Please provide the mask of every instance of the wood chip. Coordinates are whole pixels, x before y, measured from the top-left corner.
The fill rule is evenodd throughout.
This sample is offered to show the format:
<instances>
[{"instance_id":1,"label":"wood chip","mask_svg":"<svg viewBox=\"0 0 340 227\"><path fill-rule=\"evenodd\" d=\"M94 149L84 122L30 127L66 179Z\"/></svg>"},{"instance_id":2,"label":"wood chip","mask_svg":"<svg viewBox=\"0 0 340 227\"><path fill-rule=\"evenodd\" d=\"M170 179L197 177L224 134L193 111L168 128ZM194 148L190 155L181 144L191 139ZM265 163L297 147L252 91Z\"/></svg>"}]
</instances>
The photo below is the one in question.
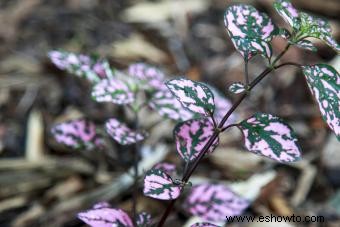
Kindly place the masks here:
<instances>
[{"instance_id":1,"label":"wood chip","mask_svg":"<svg viewBox=\"0 0 340 227\"><path fill-rule=\"evenodd\" d=\"M25 155L27 160L31 162L43 162L44 156L44 126L42 117L41 113L37 110L32 110L29 116L28 121L28 127L27 125L28 131L27 130L26 148Z\"/></svg>"},{"instance_id":2,"label":"wood chip","mask_svg":"<svg viewBox=\"0 0 340 227\"><path fill-rule=\"evenodd\" d=\"M146 59L149 61L156 63L164 63L167 59L167 55L161 50L156 47L152 44L145 40L140 34L134 34L129 37L120 41L115 42L113 45L113 50L106 47L106 52L110 52L105 54L108 54L112 55L117 58L121 58L130 60L134 61L142 59ZM105 50L100 51L105 53Z\"/></svg>"}]
</instances>

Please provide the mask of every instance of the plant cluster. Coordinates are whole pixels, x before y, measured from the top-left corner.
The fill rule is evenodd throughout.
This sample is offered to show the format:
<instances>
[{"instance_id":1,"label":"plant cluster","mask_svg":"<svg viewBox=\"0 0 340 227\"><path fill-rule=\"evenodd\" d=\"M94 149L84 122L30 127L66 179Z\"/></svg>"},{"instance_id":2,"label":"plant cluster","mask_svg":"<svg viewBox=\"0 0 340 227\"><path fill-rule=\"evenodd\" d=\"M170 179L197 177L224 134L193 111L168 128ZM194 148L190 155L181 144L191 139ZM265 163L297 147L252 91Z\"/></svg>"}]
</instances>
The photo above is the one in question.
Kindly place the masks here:
<instances>
[{"instance_id":1,"label":"plant cluster","mask_svg":"<svg viewBox=\"0 0 340 227\"><path fill-rule=\"evenodd\" d=\"M340 138L340 111L339 107L340 89L340 75L332 66L324 64L306 65L291 62L277 63L292 45L316 52L315 46L308 38L320 39L339 53L340 47L332 37L329 23L324 20L296 10L288 0L275 0L274 8L290 26L289 30L277 27L267 15L258 11L251 5L231 5L226 10L224 18L226 30L238 52L243 56L245 64L244 83L236 82L229 87L229 91L239 95L233 104L214 88L203 83L190 80L183 77L167 80L164 72L152 66L142 63L133 64L125 71L113 70L105 59L81 55L60 51L51 51L49 55L53 63L59 68L86 79L93 83L92 98L98 102L110 102L122 106L135 112L134 128L130 128L124 123L115 118L108 119L105 124L106 132L117 142L123 145L136 144L135 174L136 188L138 176L136 164L140 155L138 147L147 135L140 126L138 114L142 108L148 107L156 111L163 117L179 121L173 131L177 151L185 163L181 179L173 179L178 175L175 164L161 162L145 173L143 192L146 196L161 200L171 200L166 210L157 225L163 226L176 201L183 193L186 186L190 184L190 178L202 159L218 146L220 134L232 127L239 128L244 138L244 144L247 150L282 163L294 162L301 159L301 150L296 136L291 127L279 117L268 113L257 113L239 122L235 122L234 112L257 84L271 72L281 67L290 65L301 68L309 87L317 102L322 116L332 131ZM212 222L225 221L226 216L240 215L249 205L249 201L232 192L228 187L219 184L205 183L191 187L182 206L186 212ZM75 149L96 149L106 146L94 123L84 118L56 125L52 130L57 141ZM79 213L78 217L91 226L122 226L126 227L154 225L150 215L144 212L137 215L134 209L132 218L125 212L106 203L98 203L90 210ZM251 81L248 71L248 63L255 55L260 55L267 61L267 68ZM287 47L281 52L274 55L271 42L274 36L280 36L287 40ZM217 226L206 222L193 224L193 226Z\"/></svg>"}]
</instances>

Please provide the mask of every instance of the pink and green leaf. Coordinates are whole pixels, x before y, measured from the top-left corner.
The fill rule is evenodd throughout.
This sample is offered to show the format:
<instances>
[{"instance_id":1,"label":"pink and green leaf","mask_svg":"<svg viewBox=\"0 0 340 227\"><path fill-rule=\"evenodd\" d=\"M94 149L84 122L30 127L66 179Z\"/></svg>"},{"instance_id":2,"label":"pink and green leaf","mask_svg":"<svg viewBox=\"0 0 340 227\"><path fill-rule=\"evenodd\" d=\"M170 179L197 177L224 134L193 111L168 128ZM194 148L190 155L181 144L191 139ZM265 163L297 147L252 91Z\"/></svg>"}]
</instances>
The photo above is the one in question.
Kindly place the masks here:
<instances>
[{"instance_id":1,"label":"pink and green leaf","mask_svg":"<svg viewBox=\"0 0 340 227\"><path fill-rule=\"evenodd\" d=\"M93 99L97 101L98 102L110 102L121 105L132 103L134 100L134 94L130 89L127 84L120 80L112 78L113 79L104 79L102 80L93 87L92 94Z\"/></svg>"},{"instance_id":2,"label":"pink and green leaf","mask_svg":"<svg viewBox=\"0 0 340 227\"><path fill-rule=\"evenodd\" d=\"M241 122L239 126L244 136L245 140L245 145L248 150L252 152L275 160L281 162L290 162L297 161L301 159L300 148L297 143L297 139L295 134L291 128L280 118L269 114L261 113L257 113L249 118Z\"/></svg>"},{"instance_id":3,"label":"pink and green leaf","mask_svg":"<svg viewBox=\"0 0 340 227\"><path fill-rule=\"evenodd\" d=\"M184 107L195 113L196 113L208 116L213 113L215 109L214 100L214 96L210 89L206 85L202 83L183 78L175 79L166 82L167 86L172 93L179 101Z\"/></svg>"},{"instance_id":4,"label":"pink and green leaf","mask_svg":"<svg viewBox=\"0 0 340 227\"><path fill-rule=\"evenodd\" d=\"M299 13L294 7L290 1L286 0L276 0L274 3L274 7L276 10L291 27L298 30L300 27L300 20Z\"/></svg>"},{"instance_id":5,"label":"pink and green leaf","mask_svg":"<svg viewBox=\"0 0 340 227\"><path fill-rule=\"evenodd\" d=\"M194 119L183 122L177 124L174 130L174 136L176 143L176 147L178 152L183 159L187 162L194 160L199 154L210 138L214 133L214 128L213 124L210 119L206 118L202 118L200 119ZM218 137L214 142L212 146L210 147L209 152L211 152L215 149L218 144Z\"/></svg>"},{"instance_id":6,"label":"pink and green leaf","mask_svg":"<svg viewBox=\"0 0 340 227\"><path fill-rule=\"evenodd\" d=\"M334 132L339 140L340 140L340 83L340 76L338 72L332 67L328 65L324 64L316 64L318 65L307 66L303 66L303 72L305 76L310 89L318 103L319 108L323 118Z\"/></svg>"},{"instance_id":7,"label":"pink and green leaf","mask_svg":"<svg viewBox=\"0 0 340 227\"><path fill-rule=\"evenodd\" d=\"M301 26L300 30L302 33L301 37L302 36L307 37L313 37L322 40L328 45L332 48L339 53L340 51L340 46L334 39L331 35L331 28L329 22L321 18L315 17L303 12L300 13L301 19Z\"/></svg>"},{"instance_id":8,"label":"pink and green leaf","mask_svg":"<svg viewBox=\"0 0 340 227\"><path fill-rule=\"evenodd\" d=\"M195 113L184 107L182 105L174 95L167 89L168 90L160 90L154 93L149 103L149 106L156 111L163 117L172 119L178 121L182 121L194 118L195 114Z\"/></svg>"},{"instance_id":9,"label":"pink and green leaf","mask_svg":"<svg viewBox=\"0 0 340 227\"><path fill-rule=\"evenodd\" d=\"M105 208L109 208L112 206L107 202L103 201L103 202L96 203L93 207L95 209Z\"/></svg>"},{"instance_id":10,"label":"pink and green leaf","mask_svg":"<svg viewBox=\"0 0 340 227\"><path fill-rule=\"evenodd\" d=\"M279 28L278 31L277 35L283 38L288 40L291 36L291 34L287 29L283 28Z\"/></svg>"},{"instance_id":11,"label":"pink and green leaf","mask_svg":"<svg viewBox=\"0 0 340 227\"><path fill-rule=\"evenodd\" d=\"M89 80L91 82L96 83L105 78L113 78L113 73L107 60L88 56L86 55L77 55L73 53L64 51L51 51L47 54L51 60L58 68L62 70L66 70L67 72Z\"/></svg>"},{"instance_id":12,"label":"pink and green leaf","mask_svg":"<svg viewBox=\"0 0 340 227\"><path fill-rule=\"evenodd\" d=\"M102 136L97 132L96 125L92 122L88 120L84 119L79 119L75 120L68 121L58 124L53 127L51 131L54 136L55 140L59 143L63 144L72 149L78 149L91 150L96 148L100 148L104 147L104 141Z\"/></svg>"},{"instance_id":13,"label":"pink and green leaf","mask_svg":"<svg viewBox=\"0 0 340 227\"><path fill-rule=\"evenodd\" d=\"M145 196L161 200L171 200L175 199L180 195L181 191L181 186L178 185L174 183L170 176L165 172L160 169L152 168L151 170L147 171L146 175L144 179L144 189L143 191Z\"/></svg>"},{"instance_id":14,"label":"pink and green leaf","mask_svg":"<svg viewBox=\"0 0 340 227\"><path fill-rule=\"evenodd\" d=\"M115 118L111 118L105 123L105 127L108 134L117 142L122 145L127 145L136 143L140 141L144 140L145 137L143 133L137 132L133 130L126 126L126 124L120 122L116 119Z\"/></svg>"},{"instance_id":15,"label":"pink and green leaf","mask_svg":"<svg viewBox=\"0 0 340 227\"><path fill-rule=\"evenodd\" d=\"M135 77L141 81L141 82L145 83L149 86L154 88L158 88L165 85L163 85L163 80L164 82L165 75L161 70L153 66L143 63L136 63L129 66L128 71L129 75Z\"/></svg>"},{"instance_id":16,"label":"pink and green leaf","mask_svg":"<svg viewBox=\"0 0 340 227\"><path fill-rule=\"evenodd\" d=\"M229 87L229 91L235 94L239 94L245 91L246 89L245 90L245 86L244 84L239 82L236 82L232 84Z\"/></svg>"},{"instance_id":17,"label":"pink and green leaf","mask_svg":"<svg viewBox=\"0 0 340 227\"><path fill-rule=\"evenodd\" d=\"M126 212L120 209L116 209L107 207L96 207L98 208L93 208L89 210L78 213L78 218L87 224L93 227L134 227L133 223L131 219Z\"/></svg>"},{"instance_id":18,"label":"pink and green leaf","mask_svg":"<svg viewBox=\"0 0 340 227\"><path fill-rule=\"evenodd\" d=\"M307 40L301 40L295 43L296 46L301 48L304 49L309 50L315 52L317 51L317 49L313 44L311 41Z\"/></svg>"},{"instance_id":19,"label":"pink and green leaf","mask_svg":"<svg viewBox=\"0 0 340 227\"><path fill-rule=\"evenodd\" d=\"M335 51L340 52L340 46L334 39L331 35L331 28L329 24L326 20L308 14L304 12L298 12L292 5L290 1L286 0L275 0L274 7L278 12L290 25L293 29L293 33L297 35L291 40L292 44L297 45L304 48L312 45L303 43L300 42L305 38L310 37L316 38L324 41L328 45L334 49ZM310 47L310 50L315 49Z\"/></svg>"},{"instance_id":20,"label":"pink and green leaf","mask_svg":"<svg viewBox=\"0 0 340 227\"><path fill-rule=\"evenodd\" d=\"M277 33L277 29L270 19L266 14L258 12L253 6L247 5L234 5L227 8L224 17L224 22L227 29L229 35L235 47L241 54L244 58L248 60L257 54L260 53L266 57L270 58L272 54L272 49L269 43L273 36Z\"/></svg>"},{"instance_id":21,"label":"pink and green leaf","mask_svg":"<svg viewBox=\"0 0 340 227\"><path fill-rule=\"evenodd\" d=\"M136 222L137 226L138 227L150 227L151 225L151 215L145 212L142 212L138 214Z\"/></svg>"},{"instance_id":22,"label":"pink and green leaf","mask_svg":"<svg viewBox=\"0 0 340 227\"><path fill-rule=\"evenodd\" d=\"M198 216L205 220L210 221L225 221L226 217L230 217L235 216L242 214L244 210L249 206L249 202L245 199L237 195L233 192L227 187L223 185L206 183L193 187L189 193L189 195L185 202L183 206L186 211L193 215Z\"/></svg>"},{"instance_id":23,"label":"pink and green leaf","mask_svg":"<svg viewBox=\"0 0 340 227\"><path fill-rule=\"evenodd\" d=\"M162 162L157 164L152 168L156 169L160 169L161 170L169 175L171 175L176 172L176 165L172 164L173 163Z\"/></svg>"}]
</instances>

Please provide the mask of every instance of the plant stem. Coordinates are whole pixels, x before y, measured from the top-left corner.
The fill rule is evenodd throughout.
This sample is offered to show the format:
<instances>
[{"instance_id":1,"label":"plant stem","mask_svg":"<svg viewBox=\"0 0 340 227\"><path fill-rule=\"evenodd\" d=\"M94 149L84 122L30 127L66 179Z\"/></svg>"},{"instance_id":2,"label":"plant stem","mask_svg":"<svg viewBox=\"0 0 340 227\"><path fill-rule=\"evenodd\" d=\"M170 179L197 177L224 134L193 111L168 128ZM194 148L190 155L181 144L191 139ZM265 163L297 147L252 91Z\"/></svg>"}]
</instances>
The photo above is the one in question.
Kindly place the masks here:
<instances>
[{"instance_id":1,"label":"plant stem","mask_svg":"<svg viewBox=\"0 0 340 227\"><path fill-rule=\"evenodd\" d=\"M276 64L279 59L280 61L280 59L287 51L291 45L288 43L285 48L275 59L272 63L272 66L276 66L274 65Z\"/></svg>"},{"instance_id":2,"label":"plant stem","mask_svg":"<svg viewBox=\"0 0 340 227\"><path fill-rule=\"evenodd\" d=\"M217 124L214 116L213 113L209 112L209 115L213 123L215 129L217 126Z\"/></svg>"},{"instance_id":3,"label":"plant stem","mask_svg":"<svg viewBox=\"0 0 340 227\"><path fill-rule=\"evenodd\" d=\"M133 222L136 227L137 213L137 206L138 188L138 165L140 150L140 143L138 142L135 143L135 148L133 156L133 160L134 178L132 201L132 210ZM135 129L138 130L139 128L139 121L138 112L135 112Z\"/></svg>"},{"instance_id":4,"label":"plant stem","mask_svg":"<svg viewBox=\"0 0 340 227\"><path fill-rule=\"evenodd\" d=\"M188 182L188 181L202 159L222 131L224 125L228 119L231 115L248 95L250 94L249 92L264 78L271 72L276 69L275 64L282 56L286 53L290 46L288 43L284 50L276 57L271 66L267 68L260 74L249 84L248 91L244 93L237 99L218 125L218 129L222 129L220 130L216 130L205 145L200 152L198 156L194 161L191 168L183 174L182 182ZM177 199L170 202L157 226L158 227L162 227L173 208Z\"/></svg>"},{"instance_id":5,"label":"plant stem","mask_svg":"<svg viewBox=\"0 0 340 227\"><path fill-rule=\"evenodd\" d=\"M248 67L248 59L246 59L245 62L244 66L245 80L246 90L248 91L249 82Z\"/></svg>"},{"instance_id":6,"label":"plant stem","mask_svg":"<svg viewBox=\"0 0 340 227\"><path fill-rule=\"evenodd\" d=\"M301 67L302 65L298 63L290 62L287 62L283 63L279 65L274 67L276 69L280 68L284 66L292 66Z\"/></svg>"},{"instance_id":7,"label":"plant stem","mask_svg":"<svg viewBox=\"0 0 340 227\"><path fill-rule=\"evenodd\" d=\"M229 124L229 125L221 129L221 132L223 132L228 129L232 127L239 127L239 124Z\"/></svg>"},{"instance_id":8,"label":"plant stem","mask_svg":"<svg viewBox=\"0 0 340 227\"><path fill-rule=\"evenodd\" d=\"M184 169L183 173L184 171L184 173L187 172L190 162L188 162L190 161L186 162Z\"/></svg>"}]
</instances>

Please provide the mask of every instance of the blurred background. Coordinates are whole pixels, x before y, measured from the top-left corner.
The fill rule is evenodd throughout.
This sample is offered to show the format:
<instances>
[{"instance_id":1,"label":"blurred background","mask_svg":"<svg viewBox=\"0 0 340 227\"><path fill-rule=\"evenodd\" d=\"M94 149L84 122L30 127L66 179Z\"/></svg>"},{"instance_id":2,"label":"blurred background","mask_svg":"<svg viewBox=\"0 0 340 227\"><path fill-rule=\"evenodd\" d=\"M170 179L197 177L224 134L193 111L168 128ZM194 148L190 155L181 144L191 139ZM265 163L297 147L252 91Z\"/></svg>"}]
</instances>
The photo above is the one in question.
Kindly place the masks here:
<instances>
[{"instance_id":1,"label":"blurred background","mask_svg":"<svg viewBox=\"0 0 340 227\"><path fill-rule=\"evenodd\" d=\"M226 88L234 81L243 81L243 60L234 48L223 25L223 14L228 5L239 2L253 4L258 10L268 13L277 25L287 26L272 8L272 0L245 1L215 0L49 0L0 0L0 226L86 226L74 216L81 210L89 208L95 202L105 200L116 206L129 211L131 207L131 183L121 181L131 166L132 154L130 147L122 147L111 141L111 151L74 152L58 145L50 134L51 125L64 120L85 116L101 125L110 117L124 114L119 107L109 104L99 104L91 100L89 83L59 70L47 59L47 52L55 48L86 54L95 53L108 59L113 67L123 69L133 62L142 61L156 65L168 72L169 76L184 75L191 79L206 82L216 87L232 101L236 96L229 93ZM232 131L222 137L220 147L201 163L192 181L203 181L212 180L230 184L239 194L250 189L253 202L245 214L260 215L322 215L328 223L307 223L303 226L340 226L340 144L323 121L302 74L294 67L287 67L277 71L259 85L237 111L238 118L242 119L257 111L268 112L282 117L293 127L299 138L303 153L303 160L295 164L282 165L247 152L243 148L240 133ZM156 114L145 113L143 124L146 128L151 128L149 138L143 148L145 162L170 161L182 165L175 148L172 137L173 121L163 121L156 127L151 126L160 117ZM340 0L292 0L293 4L299 9L328 19L333 29L333 36L340 42ZM283 59L304 64L323 62L331 64L339 71L340 59L332 49L316 40L318 51L314 53L292 47ZM147 211L158 218L166 204L143 196L140 189L138 209ZM184 226L191 217L182 210L179 203L169 219L167 226ZM248 66L252 79L265 68L265 62L259 57L255 57ZM280 38L274 38L273 43L276 54L287 44ZM233 223L228 226L272 226L272 223ZM297 223L275 223L281 226L302 226Z\"/></svg>"}]
</instances>

